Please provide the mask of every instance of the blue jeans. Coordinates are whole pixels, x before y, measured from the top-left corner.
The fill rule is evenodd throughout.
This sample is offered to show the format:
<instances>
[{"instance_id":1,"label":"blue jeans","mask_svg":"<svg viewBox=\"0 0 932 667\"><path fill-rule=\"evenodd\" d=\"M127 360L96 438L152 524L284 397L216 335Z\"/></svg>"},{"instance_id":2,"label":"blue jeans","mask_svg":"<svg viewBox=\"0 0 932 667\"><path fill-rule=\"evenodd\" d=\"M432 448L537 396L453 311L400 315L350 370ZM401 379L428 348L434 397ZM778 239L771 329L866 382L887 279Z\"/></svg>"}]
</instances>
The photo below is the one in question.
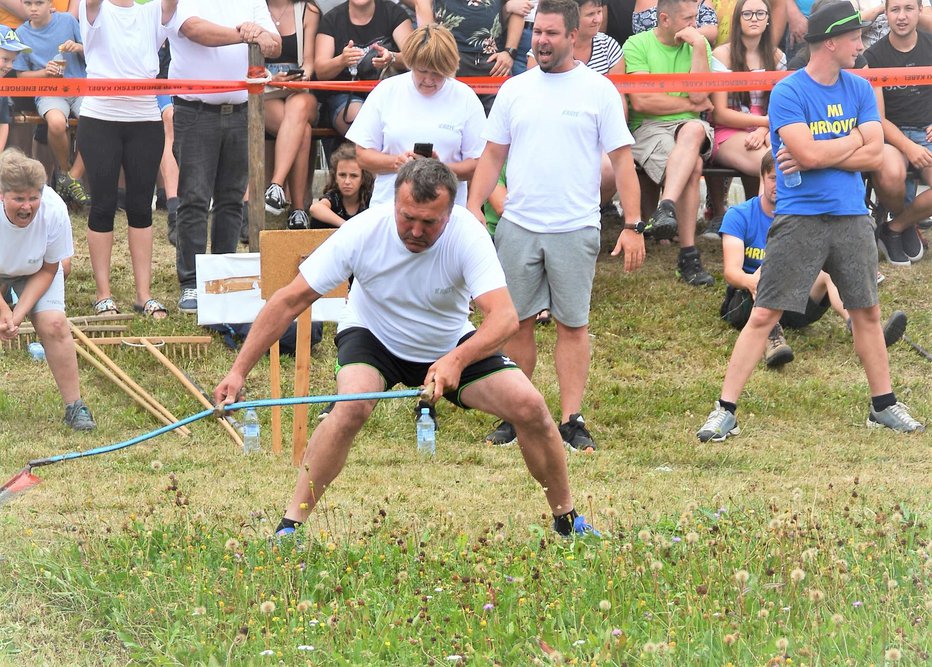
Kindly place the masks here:
<instances>
[{"instance_id":1,"label":"blue jeans","mask_svg":"<svg viewBox=\"0 0 932 667\"><path fill-rule=\"evenodd\" d=\"M927 141L925 128L916 128L904 127L900 130L907 138L915 143L928 149L932 150L932 142ZM918 184L916 179L907 174L905 200L905 206L910 206L916 197Z\"/></svg>"},{"instance_id":2,"label":"blue jeans","mask_svg":"<svg viewBox=\"0 0 932 667\"><path fill-rule=\"evenodd\" d=\"M512 75L517 75L527 71L527 65L528 53L531 48L532 28L526 22L517 49L517 53L512 70Z\"/></svg>"},{"instance_id":3,"label":"blue jeans","mask_svg":"<svg viewBox=\"0 0 932 667\"><path fill-rule=\"evenodd\" d=\"M236 252L242 221L242 203L248 181L248 149L246 104L238 106L230 113L218 112L215 107L193 108L176 101L174 120L175 133L173 151L179 167L179 178L177 222L176 266L179 283L182 289L196 287L195 255L207 253L208 219L211 197L213 222L210 232L210 253L219 254ZM253 193L260 198L263 193Z\"/></svg>"}]
</instances>

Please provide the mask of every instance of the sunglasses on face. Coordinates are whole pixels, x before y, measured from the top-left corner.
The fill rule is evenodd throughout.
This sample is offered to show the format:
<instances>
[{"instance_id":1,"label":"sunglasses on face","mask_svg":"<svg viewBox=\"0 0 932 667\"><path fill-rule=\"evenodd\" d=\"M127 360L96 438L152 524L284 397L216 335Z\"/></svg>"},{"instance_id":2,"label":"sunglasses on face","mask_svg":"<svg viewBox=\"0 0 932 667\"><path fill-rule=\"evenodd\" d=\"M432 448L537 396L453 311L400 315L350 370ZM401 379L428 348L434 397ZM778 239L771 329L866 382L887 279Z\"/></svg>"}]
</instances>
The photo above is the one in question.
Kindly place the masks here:
<instances>
[{"instance_id":1,"label":"sunglasses on face","mask_svg":"<svg viewBox=\"0 0 932 667\"><path fill-rule=\"evenodd\" d=\"M762 10L744 10L740 12L741 18L748 21L755 19L759 21L765 20L769 16L769 12L766 10L760 9Z\"/></svg>"}]
</instances>

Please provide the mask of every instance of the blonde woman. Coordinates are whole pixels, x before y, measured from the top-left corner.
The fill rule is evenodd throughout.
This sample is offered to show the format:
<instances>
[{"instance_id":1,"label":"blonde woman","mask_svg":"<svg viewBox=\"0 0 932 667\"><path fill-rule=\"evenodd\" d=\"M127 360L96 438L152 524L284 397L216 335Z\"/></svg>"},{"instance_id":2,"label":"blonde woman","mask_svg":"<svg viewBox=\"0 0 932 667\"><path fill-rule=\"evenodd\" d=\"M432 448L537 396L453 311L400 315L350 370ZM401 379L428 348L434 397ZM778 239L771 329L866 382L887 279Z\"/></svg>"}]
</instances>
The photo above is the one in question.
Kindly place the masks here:
<instances>
[{"instance_id":1,"label":"blonde woman","mask_svg":"<svg viewBox=\"0 0 932 667\"><path fill-rule=\"evenodd\" d=\"M485 121L482 105L473 90L454 78L460 62L455 39L448 29L435 25L425 25L413 32L404 44L400 55L411 71L382 81L369 95L347 135L347 139L357 144L357 159L360 166L377 176L370 206L393 201L395 173L407 162L422 157L434 157L448 166L460 181L455 203L466 205L466 182L471 178L485 143L481 136ZM420 144L420 152L415 152L416 144Z\"/></svg>"}]
</instances>

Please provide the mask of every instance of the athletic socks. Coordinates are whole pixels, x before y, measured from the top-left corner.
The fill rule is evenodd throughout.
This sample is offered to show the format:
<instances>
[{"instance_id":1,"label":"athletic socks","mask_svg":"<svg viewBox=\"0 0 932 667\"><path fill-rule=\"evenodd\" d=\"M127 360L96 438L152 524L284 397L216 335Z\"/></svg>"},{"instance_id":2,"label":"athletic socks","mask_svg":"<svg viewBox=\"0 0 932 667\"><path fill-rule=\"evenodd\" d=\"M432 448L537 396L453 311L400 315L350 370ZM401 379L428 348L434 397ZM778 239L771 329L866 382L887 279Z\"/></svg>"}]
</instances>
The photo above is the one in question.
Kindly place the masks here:
<instances>
[{"instance_id":1,"label":"athletic socks","mask_svg":"<svg viewBox=\"0 0 932 667\"><path fill-rule=\"evenodd\" d=\"M275 533L278 534L285 534L293 532L302 525L302 522L296 521L283 517L277 527Z\"/></svg>"},{"instance_id":2,"label":"athletic socks","mask_svg":"<svg viewBox=\"0 0 932 667\"><path fill-rule=\"evenodd\" d=\"M886 394L872 397L871 399L873 410L877 413L881 412L887 408L896 404L896 399L895 394L893 392Z\"/></svg>"},{"instance_id":3,"label":"athletic socks","mask_svg":"<svg viewBox=\"0 0 932 667\"><path fill-rule=\"evenodd\" d=\"M556 532L563 536L568 536L572 534L575 520L578 515L577 511L574 509L567 513L562 515L554 515L554 528Z\"/></svg>"},{"instance_id":4,"label":"athletic socks","mask_svg":"<svg viewBox=\"0 0 932 667\"><path fill-rule=\"evenodd\" d=\"M736 403L729 402L724 400L720 398L719 401L719 405L733 415L735 415L737 406Z\"/></svg>"}]
</instances>

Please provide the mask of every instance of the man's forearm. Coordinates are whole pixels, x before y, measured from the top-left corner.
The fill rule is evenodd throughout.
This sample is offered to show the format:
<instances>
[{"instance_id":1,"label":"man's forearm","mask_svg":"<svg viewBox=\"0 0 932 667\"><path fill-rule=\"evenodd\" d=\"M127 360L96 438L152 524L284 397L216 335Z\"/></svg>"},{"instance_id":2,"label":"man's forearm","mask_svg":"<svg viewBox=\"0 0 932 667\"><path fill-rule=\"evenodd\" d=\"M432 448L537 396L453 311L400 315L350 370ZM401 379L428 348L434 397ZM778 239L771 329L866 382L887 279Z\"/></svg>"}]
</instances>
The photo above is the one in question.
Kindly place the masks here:
<instances>
[{"instance_id":1,"label":"man's forearm","mask_svg":"<svg viewBox=\"0 0 932 667\"><path fill-rule=\"evenodd\" d=\"M475 211L481 210L482 206L491 194L498 182L499 175L503 166L508 147L488 142L476 166L468 192L468 198L467 205L470 210Z\"/></svg>"},{"instance_id":2,"label":"man's forearm","mask_svg":"<svg viewBox=\"0 0 932 667\"><path fill-rule=\"evenodd\" d=\"M191 41L203 46L214 47L242 43L242 37L236 28L222 26L196 17L192 17L183 23L179 32Z\"/></svg>"}]
</instances>

